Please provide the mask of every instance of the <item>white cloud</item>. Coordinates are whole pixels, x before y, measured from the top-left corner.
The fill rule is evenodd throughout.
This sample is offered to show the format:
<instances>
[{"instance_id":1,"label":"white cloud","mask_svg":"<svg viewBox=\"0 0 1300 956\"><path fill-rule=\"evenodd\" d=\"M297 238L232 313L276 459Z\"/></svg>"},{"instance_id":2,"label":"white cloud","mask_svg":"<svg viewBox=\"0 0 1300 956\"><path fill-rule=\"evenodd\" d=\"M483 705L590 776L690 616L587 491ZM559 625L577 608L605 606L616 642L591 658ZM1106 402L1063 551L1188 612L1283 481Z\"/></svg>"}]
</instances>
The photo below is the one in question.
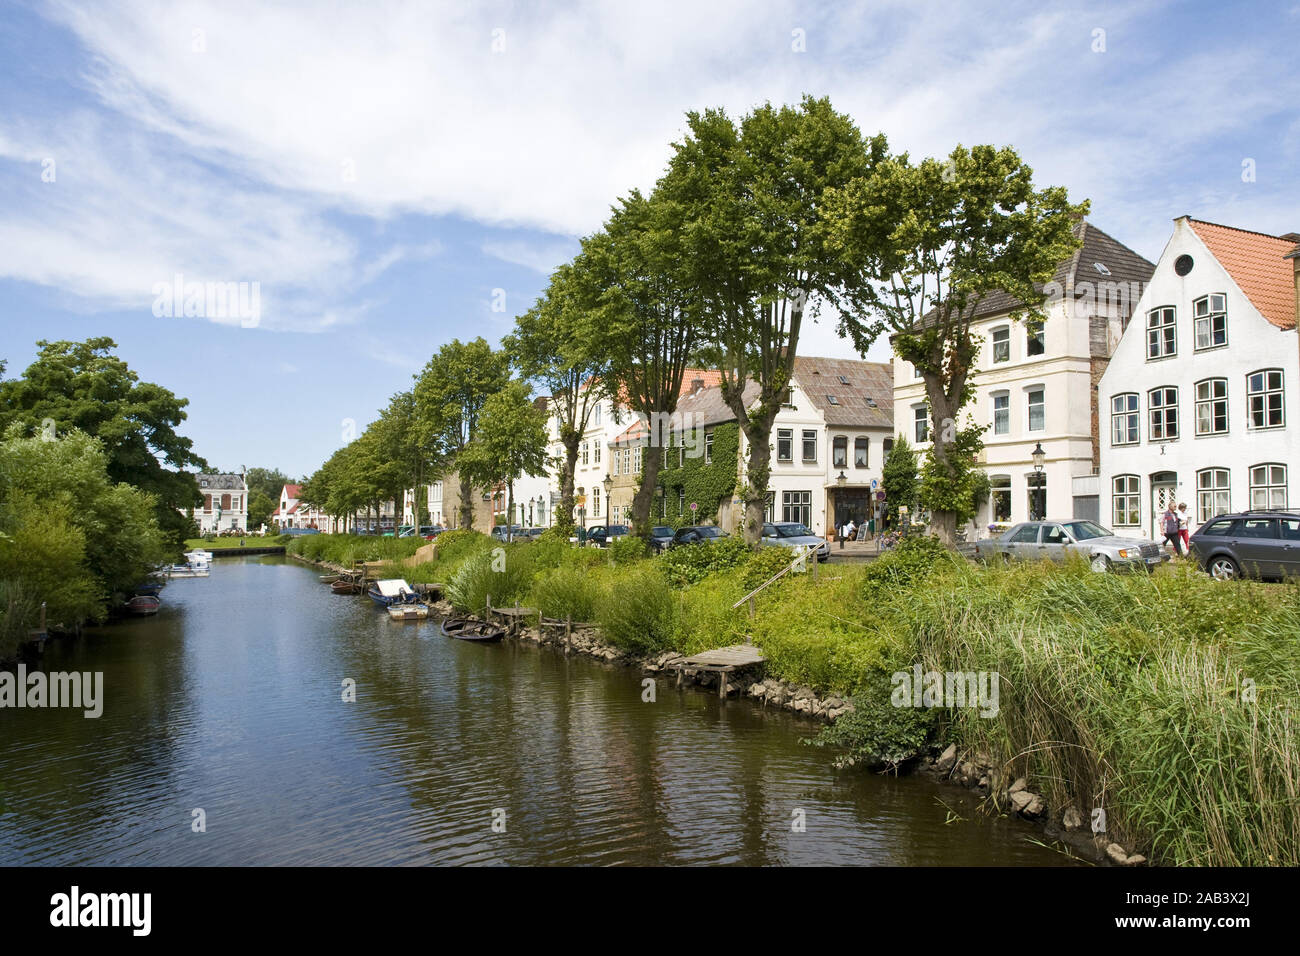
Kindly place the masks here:
<instances>
[{"instance_id":1,"label":"white cloud","mask_svg":"<svg viewBox=\"0 0 1300 956\"><path fill-rule=\"evenodd\" d=\"M510 263L522 266L543 275L548 275L561 265L575 256L579 249L578 242L570 240L558 240L539 243L520 240L492 240L482 244L481 251L488 256Z\"/></svg>"}]
</instances>

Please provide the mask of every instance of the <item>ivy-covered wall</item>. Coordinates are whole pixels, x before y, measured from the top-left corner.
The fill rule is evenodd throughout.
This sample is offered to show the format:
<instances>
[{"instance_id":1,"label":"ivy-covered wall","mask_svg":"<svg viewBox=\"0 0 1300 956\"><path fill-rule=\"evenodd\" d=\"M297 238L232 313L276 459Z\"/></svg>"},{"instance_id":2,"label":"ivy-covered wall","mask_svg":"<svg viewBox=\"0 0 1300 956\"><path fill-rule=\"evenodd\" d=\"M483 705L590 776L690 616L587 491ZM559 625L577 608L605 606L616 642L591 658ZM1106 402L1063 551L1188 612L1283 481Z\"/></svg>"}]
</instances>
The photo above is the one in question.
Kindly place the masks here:
<instances>
[{"instance_id":1,"label":"ivy-covered wall","mask_svg":"<svg viewBox=\"0 0 1300 956\"><path fill-rule=\"evenodd\" d=\"M667 523L674 524L707 523L717 521L720 503L730 500L736 488L739 445L739 431L737 423L723 423L706 430L712 437L711 461L706 465L702 435L694 447L700 451L698 457L689 457L691 449L688 442L687 455L682 466L678 465L680 438L675 436L673 445L665 450L663 467L660 472L660 483L665 490L664 498L667 509ZM685 514L679 519L677 513L680 492L685 489ZM689 507L692 502L698 502L698 511L692 514Z\"/></svg>"}]
</instances>

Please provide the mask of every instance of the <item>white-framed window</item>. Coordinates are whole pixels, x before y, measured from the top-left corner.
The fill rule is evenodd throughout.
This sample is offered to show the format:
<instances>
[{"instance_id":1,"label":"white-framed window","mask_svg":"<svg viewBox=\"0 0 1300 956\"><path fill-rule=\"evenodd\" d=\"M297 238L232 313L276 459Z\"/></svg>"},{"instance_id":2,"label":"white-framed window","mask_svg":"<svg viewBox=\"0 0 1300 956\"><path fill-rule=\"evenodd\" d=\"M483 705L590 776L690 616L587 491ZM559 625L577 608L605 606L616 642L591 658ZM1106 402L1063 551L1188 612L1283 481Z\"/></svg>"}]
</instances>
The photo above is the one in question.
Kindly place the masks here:
<instances>
[{"instance_id":1,"label":"white-framed window","mask_svg":"<svg viewBox=\"0 0 1300 956\"><path fill-rule=\"evenodd\" d=\"M616 477L621 474L621 459L622 457L619 450L615 449L611 458L612 466L612 474Z\"/></svg>"},{"instance_id":2,"label":"white-framed window","mask_svg":"<svg viewBox=\"0 0 1300 956\"><path fill-rule=\"evenodd\" d=\"M638 445L633 451L633 474L638 474L641 472L642 464L642 446Z\"/></svg>"},{"instance_id":3,"label":"white-framed window","mask_svg":"<svg viewBox=\"0 0 1300 956\"><path fill-rule=\"evenodd\" d=\"M705 464L712 464L713 438L713 432L706 432L704 445L705 459Z\"/></svg>"},{"instance_id":4,"label":"white-framed window","mask_svg":"<svg viewBox=\"0 0 1300 956\"><path fill-rule=\"evenodd\" d=\"M1250 427L1257 429L1279 427L1284 426L1283 374L1281 369L1267 369L1251 373L1247 377L1248 419Z\"/></svg>"},{"instance_id":5,"label":"white-framed window","mask_svg":"<svg viewBox=\"0 0 1300 956\"><path fill-rule=\"evenodd\" d=\"M1252 466L1249 470L1250 480L1250 500L1252 509L1282 510L1287 508L1287 465L1279 463L1264 463Z\"/></svg>"},{"instance_id":6,"label":"white-framed window","mask_svg":"<svg viewBox=\"0 0 1300 956\"><path fill-rule=\"evenodd\" d=\"M1005 522L1010 520L1012 500L1012 480L1010 475L1004 474L990 475L990 520L996 522Z\"/></svg>"},{"instance_id":7,"label":"white-framed window","mask_svg":"<svg viewBox=\"0 0 1300 956\"><path fill-rule=\"evenodd\" d=\"M913 368L914 378L919 379L923 377L922 372L920 368L914 365Z\"/></svg>"},{"instance_id":8,"label":"white-framed window","mask_svg":"<svg viewBox=\"0 0 1300 956\"><path fill-rule=\"evenodd\" d=\"M1176 387L1159 387L1148 392L1149 424L1149 441L1175 440L1179 437L1178 420L1178 400Z\"/></svg>"},{"instance_id":9,"label":"white-framed window","mask_svg":"<svg viewBox=\"0 0 1300 956\"><path fill-rule=\"evenodd\" d=\"M589 463L589 442L584 441L582 447L582 465L587 466Z\"/></svg>"},{"instance_id":10,"label":"white-framed window","mask_svg":"<svg viewBox=\"0 0 1300 956\"><path fill-rule=\"evenodd\" d=\"M993 435L1009 435L1010 399L1009 392L992 393L993 419Z\"/></svg>"},{"instance_id":11,"label":"white-framed window","mask_svg":"<svg viewBox=\"0 0 1300 956\"><path fill-rule=\"evenodd\" d=\"M837 468L847 468L848 444L847 436L835 436L833 440L833 446L832 467Z\"/></svg>"},{"instance_id":12,"label":"white-framed window","mask_svg":"<svg viewBox=\"0 0 1300 956\"><path fill-rule=\"evenodd\" d=\"M992 330L992 363L997 364L1010 361L1010 328L1005 326Z\"/></svg>"},{"instance_id":13,"label":"white-framed window","mask_svg":"<svg viewBox=\"0 0 1300 956\"><path fill-rule=\"evenodd\" d=\"M593 425L601 425L601 406L598 402L594 407L593 414Z\"/></svg>"},{"instance_id":14,"label":"white-framed window","mask_svg":"<svg viewBox=\"0 0 1300 956\"><path fill-rule=\"evenodd\" d=\"M1176 354L1175 310L1173 306L1163 306L1147 312L1147 360L1169 357Z\"/></svg>"},{"instance_id":15,"label":"white-framed window","mask_svg":"<svg viewBox=\"0 0 1300 956\"><path fill-rule=\"evenodd\" d=\"M1136 444L1140 438L1140 399L1137 393L1122 393L1112 397L1112 445Z\"/></svg>"},{"instance_id":16,"label":"white-framed window","mask_svg":"<svg viewBox=\"0 0 1300 956\"><path fill-rule=\"evenodd\" d=\"M1194 331L1194 347L1195 351L1217 348L1227 345L1226 308L1226 294L1209 294L1193 301Z\"/></svg>"},{"instance_id":17,"label":"white-framed window","mask_svg":"<svg viewBox=\"0 0 1300 956\"><path fill-rule=\"evenodd\" d=\"M785 462L791 462L793 459L793 429L786 428L784 429L778 429L777 448L777 455L778 461Z\"/></svg>"},{"instance_id":18,"label":"white-framed window","mask_svg":"<svg viewBox=\"0 0 1300 956\"><path fill-rule=\"evenodd\" d=\"M1136 475L1119 475L1114 478L1112 492L1113 512L1112 523L1118 527L1135 527L1141 524L1140 499L1140 478Z\"/></svg>"},{"instance_id":19,"label":"white-framed window","mask_svg":"<svg viewBox=\"0 0 1300 956\"><path fill-rule=\"evenodd\" d=\"M594 464L600 464L602 453L601 449L602 447L601 442L598 440L593 442L593 460Z\"/></svg>"},{"instance_id":20,"label":"white-framed window","mask_svg":"<svg viewBox=\"0 0 1300 956\"><path fill-rule=\"evenodd\" d=\"M1228 402L1227 393L1228 383L1226 378L1213 378L1197 382L1195 386L1195 435L1200 436L1226 434L1228 430Z\"/></svg>"},{"instance_id":21,"label":"white-framed window","mask_svg":"<svg viewBox=\"0 0 1300 956\"><path fill-rule=\"evenodd\" d=\"M1028 431L1033 432L1045 430L1045 390L1041 385L1027 390L1027 417Z\"/></svg>"},{"instance_id":22,"label":"white-framed window","mask_svg":"<svg viewBox=\"0 0 1300 956\"><path fill-rule=\"evenodd\" d=\"M782 522L797 522L811 528L811 491L788 491L782 493Z\"/></svg>"},{"instance_id":23,"label":"white-framed window","mask_svg":"<svg viewBox=\"0 0 1300 956\"><path fill-rule=\"evenodd\" d=\"M678 513L679 517L684 515L685 511L685 496L684 487L679 490L679 494Z\"/></svg>"},{"instance_id":24,"label":"white-framed window","mask_svg":"<svg viewBox=\"0 0 1300 956\"><path fill-rule=\"evenodd\" d=\"M817 442L817 432L814 430L804 430L802 433L802 457L805 462L816 462L818 459Z\"/></svg>"},{"instance_id":25,"label":"white-framed window","mask_svg":"<svg viewBox=\"0 0 1300 956\"><path fill-rule=\"evenodd\" d=\"M1042 321L1031 319L1026 319L1026 355L1030 357L1043 355L1045 351L1045 328Z\"/></svg>"},{"instance_id":26,"label":"white-framed window","mask_svg":"<svg viewBox=\"0 0 1300 956\"><path fill-rule=\"evenodd\" d=\"M854 449L854 462L855 468L867 468L869 459L869 438L865 436L860 436L855 438Z\"/></svg>"},{"instance_id":27,"label":"white-framed window","mask_svg":"<svg viewBox=\"0 0 1300 956\"><path fill-rule=\"evenodd\" d=\"M929 441L929 420L927 407L924 405L918 405L913 407L914 419L914 434L916 443L921 444Z\"/></svg>"},{"instance_id":28,"label":"white-framed window","mask_svg":"<svg viewBox=\"0 0 1300 956\"><path fill-rule=\"evenodd\" d=\"M596 485L593 489L592 497L593 505L592 513L593 517L599 517L600 514L601 504L600 488Z\"/></svg>"},{"instance_id":29,"label":"white-framed window","mask_svg":"<svg viewBox=\"0 0 1300 956\"><path fill-rule=\"evenodd\" d=\"M1228 468L1206 468L1197 472L1197 516L1198 524L1230 511L1230 473Z\"/></svg>"}]
</instances>

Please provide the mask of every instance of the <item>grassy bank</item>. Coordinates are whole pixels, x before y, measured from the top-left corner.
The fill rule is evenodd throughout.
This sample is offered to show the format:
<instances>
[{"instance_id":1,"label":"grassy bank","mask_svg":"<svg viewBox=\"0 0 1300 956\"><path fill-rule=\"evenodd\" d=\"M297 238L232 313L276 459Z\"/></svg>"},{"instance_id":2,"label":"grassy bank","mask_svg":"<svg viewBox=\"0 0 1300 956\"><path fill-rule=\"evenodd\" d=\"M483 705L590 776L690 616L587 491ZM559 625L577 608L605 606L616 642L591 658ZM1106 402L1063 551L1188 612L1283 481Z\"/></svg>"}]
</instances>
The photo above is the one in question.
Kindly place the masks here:
<instances>
[{"instance_id":1,"label":"grassy bank","mask_svg":"<svg viewBox=\"0 0 1300 956\"><path fill-rule=\"evenodd\" d=\"M609 551L574 548L558 537L500 547L481 534L457 532L440 537L436 561L393 571L413 581L443 581L455 606L465 611L520 602L551 616L596 622L608 640L631 652L698 651L752 638L768 658L768 674L855 699L855 720L837 725L834 743L862 753L904 758L930 744L950 740L988 753L1015 775L1028 775L1054 808L1073 806L1088 820L1096 807L1106 811L1108 831L1143 849L1157 863L1201 865L1300 865L1300 586L1215 582L1187 567L1161 569L1156 575L1097 575L1082 564L989 568L925 548L904 548L868 565L835 565L782 581L759 597L754 619L730 606L773 573L780 556L774 548L753 557L733 542L646 558L633 541ZM926 672L997 672L1000 690L998 714L989 718L970 708L919 711L889 706L890 675L919 663ZM304 556L345 553L357 539L311 537L289 545ZM401 550L401 540L364 543Z\"/></svg>"}]
</instances>

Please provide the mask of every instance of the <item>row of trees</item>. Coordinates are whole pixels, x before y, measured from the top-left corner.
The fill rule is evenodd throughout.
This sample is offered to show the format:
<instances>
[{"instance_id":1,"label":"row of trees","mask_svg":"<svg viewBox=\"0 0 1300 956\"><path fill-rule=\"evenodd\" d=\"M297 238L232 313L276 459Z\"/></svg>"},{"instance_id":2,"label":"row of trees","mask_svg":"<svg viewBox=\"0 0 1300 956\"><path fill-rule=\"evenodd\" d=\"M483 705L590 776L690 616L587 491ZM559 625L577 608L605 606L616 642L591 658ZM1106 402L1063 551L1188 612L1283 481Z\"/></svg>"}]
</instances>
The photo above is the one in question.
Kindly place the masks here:
<instances>
[{"instance_id":1,"label":"row of trees","mask_svg":"<svg viewBox=\"0 0 1300 956\"><path fill-rule=\"evenodd\" d=\"M383 501L402 501L406 489L416 490L417 523L422 523L426 487L455 473L459 487L459 526L472 527L474 489L507 486L508 513L513 513L514 480L522 474L540 474L546 469L546 411L534 403L527 384L512 377L509 358L480 337L466 343L456 339L442 347L416 377L412 388L394 395L375 421L358 437L337 451L303 485L302 498L340 519L362 510L377 510Z\"/></svg>"},{"instance_id":2,"label":"row of trees","mask_svg":"<svg viewBox=\"0 0 1300 956\"><path fill-rule=\"evenodd\" d=\"M803 328L825 310L862 355L887 334L896 354L921 372L931 413L933 446L921 470L919 497L932 513L934 531L951 543L959 517L971 513L981 480L975 464L982 429L958 421L968 400L978 345L970 333L971 320L984 297L1003 291L1024 305L1013 318L1042 317L1043 286L1077 245L1074 228L1087 206L1071 204L1062 188L1034 189L1031 169L1009 148L957 146L946 158L913 162L907 154L891 154L884 136L867 137L826 99L807 97L797 107L764 105L735 121L720 109L687 114L688 130L650 194L634 190L616 203L602 229L582 241L579 254L554 272L543 294L495 351L482 339L445 345L363 436L337 453L307 484L308 499L340 515L388 499L454 470L459 476L462 526L472 522L472 490L539 471L545 457L544 415L530 405L526 382L550 396L561 448L559 524L571 526L575 500L574 477L580 445L597 404L609 400L653 425L632 507L633 530L646 535L666 437L653 429L675 412L687 367L719 369L722 394L747 441L743 532L749 542L759 538L771 470L771 431L790 382ZM747 383L757 385L757 396L744 400Z\"/></svg>"},{"instance_id":3,"label":"row of trees","mask_svg":"<svg viewBox=\"0 0 1300 956\"><path fill-rule=\"evenodd\" d=\"M958 414L969 399L977 344L970 333L970 321L983 297L1004 290L1024 305L1015 317L1042 316L1042 286L1078 244L1072 228L1087 206L1070 204L1063 188L1033 189L1032 172L1011 149L957 147L944 159L912 163L907 154L891 155L884 136L866 137L825 99L805 98L799 107L764 105L735 122L720 109L688 114L688 134L674 148L668 167L648 196L635 190L616 204L602 230L583 240L579 255L556 271L539 302L520 318L504 345L522 375L552 394L563 450L559 520L571 521L578 447L596 401L609 398L652 424L674 413L686 368L697 365L721 370L723 395L747 441L744 535L751 542L759 537L771 467L771 430L788 388L804 324L828 308L839 331L864 355L880 336L889 334L895 353L921 371L933 420L933 448L922 471L920 495L933 514L933 530L950 543L978 488L979 427L959 424ZM648 534L651 504L662 460L663 436L651 434L631 512L635 532ZM756 401L742 398L747 382L758 385Z\"/></svg>"}]
</instances>

